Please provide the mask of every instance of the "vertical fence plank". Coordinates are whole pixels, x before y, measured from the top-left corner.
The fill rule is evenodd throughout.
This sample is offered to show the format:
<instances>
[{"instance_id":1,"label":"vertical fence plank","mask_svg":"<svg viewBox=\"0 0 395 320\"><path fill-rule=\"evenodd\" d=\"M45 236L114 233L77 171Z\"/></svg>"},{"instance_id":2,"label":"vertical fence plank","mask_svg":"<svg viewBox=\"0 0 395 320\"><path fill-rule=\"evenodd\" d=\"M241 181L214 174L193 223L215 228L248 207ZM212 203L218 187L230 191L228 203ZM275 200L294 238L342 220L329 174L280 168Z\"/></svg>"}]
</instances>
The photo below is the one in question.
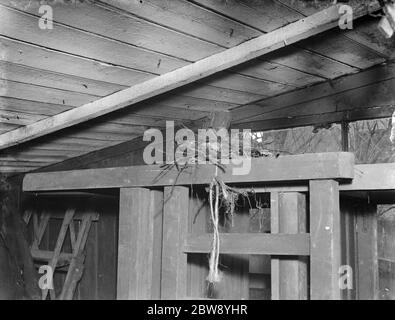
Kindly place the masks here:
<instances>
[{"instance_id":1,"label":"vertical fence plank","mask_svg":"<svg viewBox=\"0 0 395 320\"><path fill-rule=\"evenodd\" d=\"M308 257L280 257L280 299L293 300L306 300L308 297ZM306 195L301 193L279 193L279 227L280 233L293 234L307 232L306 209Z\"/></svg>"},{"instance_id":2,"label":"vertical fence plank","mask_svg":"<svg viewBox=\"0 0 395 320\"><path fill-rule=\"evenodd\" d=\"M340 231L339 187L338 182L334 180L314 180L310 182L310 225L311 245L310 268L310 285L311 299L317 300L326 299L340 299L339 275L339 271L341 256Z\"/></svg>"},{"instance_id":3,"label":"vertical fence plank","mask_svg":"<svg viewBox=\"0 0 395 320\"><path fill-rule=\"evenodd\" d=\"M280 300L280 264L278 256L271 256L271 300ZM270 198L271 206L270 204L271 216L271 233L279 233L279 192L270 192Z\"/></svg>"},{"instance_id":4,"label":"vertical fence plank","mask_svg":"<svg viewBox=\"0 0 395 320\"><path fill-rule=\"evenodd\" d=\"M160 299L161 295L161 280L162 258L162 246L163 224L163 191L159 190L151 190L151 198L150 213L153 217L154 222L153 255L152 285L151 299Z\"/></svg>"},{"instance_id":5,"label":"vertical fence plank","mask_svg":"<svg viewBox=\"0 0 395 320\"><path fill-rule=\"evenodd\" d=\"M153 224L153 212L150 208L151 193L149 189L143 188L120 188L120 206L118 256L118 276L117 299L151 299L152 275L153 253Z\"/></svg>"},{"instance_id":6,"label":"vertical fence plank","mask_svg":"<svg viewBox=\"0 0 395 320\"><path fill-rule=\"evenodd\" d=\"M288 257L277 257L272 259L272 272L274 276L272 282L272 286L273 294L271 298L283 300L306 300L308 297L308 276L307 271L308 265L308 261L307 257L297 257L292 256ZM283 193L279 193L273 197L274 214L277 216L272 221L273 228L272 233L279 233L294 234L307 232L306 209L306 195L294 192L287 192Z\"/></svg>"},{"instance_id":7,"label":"vertical fence plank","mask_svg":"<svg viewBox=\"0 0 395 320\"><path fill-rule=\"evenodd\" d=\"M189 297L194 297L203 298L207 297L208 290L207 289L207 283L206 279L208 274L208 254L188 254L188 276L187 293ZM206 194L200 191L191 192L190 200L189 219L189 230L191 234L200 235L208 232L209 206L205 200Z\"/></svg>"},{"instance_id":8,"label":"vertical fence plank","mask_svg":"<svg viewBox=\"0 0 395 320\"><path fill-rule=\"evenodd\" d=\"M164 192L164 205L163 228L162 264L161 299L178 299L185 298L187 294L187 255L183 252L183 248L188 229L189 189L186 187L177 186L173 187L165 187Z\"/></svg>"},{"instance_id":9,"label":"vertical fence plank","mask_svg":"<svg viewBox=\"0 0 395 320\"><path fill-rule=\"evenodd\" d=\"M357 297L357 286L358 284L356 280L358 272L357 263L357 251L356 228L355 201L346 197L342 197L340 202L341 222L341 265L346 265L350 267L352 271L352 275L348 275L347 282L351 282L350 285L343 289L341 299L346 300L355 300Z\"/></svg>"},{"instance_id":10,"label":"vertical fence plank","mask_svg":"<svg viewBox=\"0 0 395 320\"><path fill-rule=\"evenodd\" d=\"M357 274L358 292L358 299L363 300L369 300L378 299L379 286L378 275L378 251L377 228L377 219L376 215L377 211L377 206L372 204L365 204L357 206L355 210L356 220L356 226L357 254L358 270Z\"/></svg>"}]
</instances>

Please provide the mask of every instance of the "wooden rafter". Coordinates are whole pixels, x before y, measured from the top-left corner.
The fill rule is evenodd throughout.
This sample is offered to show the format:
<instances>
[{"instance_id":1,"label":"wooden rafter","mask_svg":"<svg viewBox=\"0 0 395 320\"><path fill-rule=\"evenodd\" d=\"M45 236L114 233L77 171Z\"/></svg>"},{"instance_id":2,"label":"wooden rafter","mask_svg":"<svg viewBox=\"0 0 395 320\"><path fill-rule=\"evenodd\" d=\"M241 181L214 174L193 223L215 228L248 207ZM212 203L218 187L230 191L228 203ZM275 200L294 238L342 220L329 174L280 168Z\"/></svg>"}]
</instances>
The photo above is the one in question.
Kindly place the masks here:
<instances>
[{"instance_id":1,"label":"wooden rafter","mask_svg":"<svg viewBox=\"0 0 395 320\"><path fill-rule=\"evenodd\" d=\"M0 149L2 149L25 142L97 117L134 104L211 75L228 68L233 67L280 48L320 33L336 26L339 20L339 5L335 5L329 8L293 23L224 51L213 55L183 67L146 81L92 102L28 125L5 133L0 136ZM354 19L367 13L366 6L357 6L354 11Z\"/></svg>"}]
</instances>

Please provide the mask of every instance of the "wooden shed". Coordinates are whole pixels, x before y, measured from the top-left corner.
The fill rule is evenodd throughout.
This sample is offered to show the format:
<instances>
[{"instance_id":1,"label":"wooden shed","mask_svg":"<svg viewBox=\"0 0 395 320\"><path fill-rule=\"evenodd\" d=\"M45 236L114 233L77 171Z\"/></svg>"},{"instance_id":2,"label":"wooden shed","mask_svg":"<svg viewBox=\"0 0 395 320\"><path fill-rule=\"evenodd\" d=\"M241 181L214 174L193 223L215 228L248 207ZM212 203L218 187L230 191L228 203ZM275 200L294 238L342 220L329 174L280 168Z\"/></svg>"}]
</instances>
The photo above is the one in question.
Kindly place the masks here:
<instances>
[{"instance_id":1,"label":"wooden shed","mask_svg":"<svg viewBox=\"0 0 395 320\"><path fill-rule=\"evenodd\" d=\"M395 299L395 149L390 139L392 114L395 110L395 36L389 35L395 26L395 5L393 1L352 1L254 0L20 0L0 0L0 177L0 299L302 299ZM199 140L200 131L215 132L225 128L227 148L213 151L227 161L211 162L198 154L200 141L210 153L211 139ZM193 152L192 161L177 162L178 147L183 158ZM240 163L248 160L249 170L237 173ZM192 150L184 143L194 137Z\"/></svg>"}]
</instances>

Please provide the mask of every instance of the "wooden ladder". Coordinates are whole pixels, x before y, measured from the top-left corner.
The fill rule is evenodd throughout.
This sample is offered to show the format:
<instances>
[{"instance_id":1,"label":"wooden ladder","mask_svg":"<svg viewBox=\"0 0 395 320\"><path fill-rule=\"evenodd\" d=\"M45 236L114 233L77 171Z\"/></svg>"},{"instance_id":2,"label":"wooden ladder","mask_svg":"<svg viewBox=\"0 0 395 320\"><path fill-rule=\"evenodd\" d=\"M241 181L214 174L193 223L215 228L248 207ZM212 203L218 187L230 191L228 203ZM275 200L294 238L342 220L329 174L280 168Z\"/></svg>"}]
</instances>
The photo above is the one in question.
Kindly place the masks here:
<instances>
[{"instance_id":1,"label":"wooden ladder","mask_svg":"<svg viewBox=\"0 0 395 320\"><path fill-rule=\"evenodd\" d=\"M54 214L44 211L40 215L36 212L30 210L26 210L23 217L25 223L28 225L30 220L33 219L33 239L31 247L31 254L35 263L40 263L45 260L51 268L53 276L57 268L67 268L67 273L60 295L56 297L54 288L50 290L46 289L42 290L42 300L46 300L49 292L50 300L72 300L78 283L81 279L84 270L85 252L85 247L92 221L98 221L98 213L90 211L85 213L75 214L75 208L69 208L65 212L55 246L53 251L43 250L39 248L44 234L49 224L50 218L59 218L59 215ZM69 230L72 253L61 251L67 234ZM76 234L75 222L79 222L78 232Z\"/></svg>"}]
</instances>

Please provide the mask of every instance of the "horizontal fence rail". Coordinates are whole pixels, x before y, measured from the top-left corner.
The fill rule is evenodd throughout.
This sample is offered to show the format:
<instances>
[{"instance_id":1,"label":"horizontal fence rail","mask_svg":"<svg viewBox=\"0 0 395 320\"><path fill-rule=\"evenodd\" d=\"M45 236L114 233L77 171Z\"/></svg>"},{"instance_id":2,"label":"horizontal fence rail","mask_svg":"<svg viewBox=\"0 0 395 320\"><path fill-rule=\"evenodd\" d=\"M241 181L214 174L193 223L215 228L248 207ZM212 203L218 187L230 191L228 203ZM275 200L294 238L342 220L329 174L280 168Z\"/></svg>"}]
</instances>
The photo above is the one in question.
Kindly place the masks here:
<instances>
[{"instance_id":1,"label":"horizontal fence rail","mask_svg":"<svg viewBox=\"0 0 395 320\"><path fill-rule=\"evenodd\" d=\"M310 234L271 234L225 233L220 233L220 254L238 254L273 255L310 255ZM212 234L203 234L201 235L189 235L185 243L184 250L185 253L207 253L211 251L212 245Z\"/></svg>"}]
</instances>

